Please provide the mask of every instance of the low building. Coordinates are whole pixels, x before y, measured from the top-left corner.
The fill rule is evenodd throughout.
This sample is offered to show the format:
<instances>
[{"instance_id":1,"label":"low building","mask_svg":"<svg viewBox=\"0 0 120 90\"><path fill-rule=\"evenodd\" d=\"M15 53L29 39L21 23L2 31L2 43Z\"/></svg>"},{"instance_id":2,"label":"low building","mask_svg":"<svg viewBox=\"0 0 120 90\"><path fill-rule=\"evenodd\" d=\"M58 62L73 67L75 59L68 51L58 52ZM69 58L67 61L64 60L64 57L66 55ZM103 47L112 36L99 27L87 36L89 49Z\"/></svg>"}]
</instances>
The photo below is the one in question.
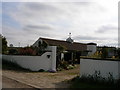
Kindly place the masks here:
<instances>
[{"instance_id":1,"label":"low building","mask_svg":"<svg viewBox=\"0 0 120 90\"><path fill-rule=\"evenodd\" d=\"M58 40L46 38L40 38L31 46L35 47L38 47L41 42L42 45L43 41L47 43L49 47L50 46L59 46L57 47L61 46L64 47L64 51L59 55L57 55L57 59L61 59L59 60L63 59L67 61L71 61L76 59L77 60L79 61L80 60L80 56L85 56L93 54L96 52L96 48L97 44L95 43L84 43L74 42L73 39L71 39L70 35L69 38L66 39L66 41L62 40Z\"/></svg>"}]
</instances>

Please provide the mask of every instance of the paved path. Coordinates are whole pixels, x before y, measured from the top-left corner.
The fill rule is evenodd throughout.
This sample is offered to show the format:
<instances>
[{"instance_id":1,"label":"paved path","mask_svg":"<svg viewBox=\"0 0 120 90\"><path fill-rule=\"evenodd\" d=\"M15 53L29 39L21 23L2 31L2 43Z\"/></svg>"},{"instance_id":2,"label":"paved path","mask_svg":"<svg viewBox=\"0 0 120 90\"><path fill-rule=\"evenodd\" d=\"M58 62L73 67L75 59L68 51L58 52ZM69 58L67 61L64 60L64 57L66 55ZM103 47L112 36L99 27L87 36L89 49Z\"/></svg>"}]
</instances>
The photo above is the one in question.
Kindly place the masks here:
<instances>
[{"instance_id":1,"label":"paved path","mask_svg":"<svg viewBox=\"0 0 120 90\"><path fill-rule=\"evenodd\" d=\"M69 84L66 82L64 82L73 78L78 75L79 75L79 65L77 65L77 68L70 70L66 70L57 72L57 73L41 72L26 72L11 70L4 70L2 71L2 75L6 77L8 77L14 80L16 80L29 85L33 87L40 88L65 88L69 87ZM25 88L29 86L24 86L25 85L21 86L22 85L18 86L20 85L16 86L16 87L20 87L24 88L25 87ZM3 83L4 83L5 82L5 78L3 77ZM5 84L3 84L3 88L4 87L6 87L6 86ZM9 87L11 86L7 86L8 88ZM7 85L7 81L6 83Z\"/></svg>"}]
</instances>

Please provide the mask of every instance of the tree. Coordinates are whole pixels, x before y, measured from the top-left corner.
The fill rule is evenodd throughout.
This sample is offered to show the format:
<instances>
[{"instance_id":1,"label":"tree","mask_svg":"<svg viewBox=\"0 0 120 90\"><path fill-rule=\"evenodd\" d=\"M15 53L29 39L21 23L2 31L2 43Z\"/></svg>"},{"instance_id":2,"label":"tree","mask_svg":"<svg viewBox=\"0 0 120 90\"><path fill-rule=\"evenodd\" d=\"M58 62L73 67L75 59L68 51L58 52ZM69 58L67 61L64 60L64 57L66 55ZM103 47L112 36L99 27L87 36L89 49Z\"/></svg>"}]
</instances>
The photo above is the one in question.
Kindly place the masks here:
<instances>
[{"instance_id":1,"label":"tree","mask_svg":"<svg viewBox=\"0 0 120 90\"><path fill-rule=\"evenodd\" d=\"M120 60L120 48L118 48L117 51L117 55Z\"/></svg>"},{"instance_id":2,"label":"tree","mask_svg":"<svg viewBox=\"0 0 120 90\"><path fill-rule=\"evenodd\" d=\"M106 46L102 47L101 53L102 51L101 58L103 58L103 59L108 57L108 50Z\"/></svg>"},{"instance_id":3,"label":"tree","mask_svg":"<svg viewBox=\"0 0 120 90\"><path fill-rule=\"evenodd\" d=\"M2 35L0 33L0 55L2 52Z\"/></svg>"},{"instance_id":4,"label":"tree","mask_svg":"<svg viewBox=\"0 0 120 90\"><path fill-rule=\"evenodd\" d=\"M66 47L60 45L58 46L57 47L57 52L60 53L62 53L65 49L66 51Z\"/></svg>"},{"instance_id":5,"label":"tree","mask_svg":"<svg viewBox=\"0 0 120 90\"><path fill-rule=\"evenodd\" d=\"M41 41L43 42L39 41L38 43L38 47L36 47L36 50L38 55L42 55L45 51L46 47L47 49L48 43L45 41Z\"/></svg>"},{"instance_id":6,"label":"tree","mask_svg":"<svg viewBox=\"0 0 120 90\"><path fill-rule=\"evenodd\" d=\"M48 43L45 41L41 41L43 42L39 41L38 43L38 47L43 51L46 47L47 49Z\"/></svg>"},{"instance_id":7,"label":"tree","mask_svg":"<svg viewBox=\"0 0 120 90\"><path fill-rule=\"evenodd\" d=\"M60 55L62 54L60 53L64 53L62 52L66 50L66 47L59 45L57 47L57 55L58 59L61 59Z\"/></svg>"},{"instance_id":8,"label":"tree","mask_svg":"<svg viewBox=\"0 0 120 90\"><path fill-rule=\"evenodd\" d=\"M57 48L57 61L56 65L57 69L60 65L61 66L62 63L60 62L64 62L65 63L63 60L62 61L60 55L61 57L61 53L63 53L63 52L66 48L64 46L58 45Z\"/></svg>"},{"instance_id":9,"label":"tree","mask_svg":"<svg viewBox=\"0 0 120 90\"><path fill-rule=\"evenodd\" d=\"M15 49L9 49L8 54L14 55L18 54L18 51Z\"/></svg>"},{"instance_id":10,"label":"tree","mask_svg":"<svg viewBox=\"0 0 120 90\"><path fill-rule=\"evenodd\" d=\"M33 48L29 47L23 47L25 48L20 48L18 51L19 54L22 55L36 55L36 52Z\"/></svg>"},{"instance_id":11,"label":"tree","mask_svg":"<svg viewBox=\"0 0 120 90\"><path fill-rule=\"evenodd\" d=\"M2 53L5 54L7 53L7 42L6 38L1 35L0 36L1 40L2 38Z\"/></svg>"}]
</instances>

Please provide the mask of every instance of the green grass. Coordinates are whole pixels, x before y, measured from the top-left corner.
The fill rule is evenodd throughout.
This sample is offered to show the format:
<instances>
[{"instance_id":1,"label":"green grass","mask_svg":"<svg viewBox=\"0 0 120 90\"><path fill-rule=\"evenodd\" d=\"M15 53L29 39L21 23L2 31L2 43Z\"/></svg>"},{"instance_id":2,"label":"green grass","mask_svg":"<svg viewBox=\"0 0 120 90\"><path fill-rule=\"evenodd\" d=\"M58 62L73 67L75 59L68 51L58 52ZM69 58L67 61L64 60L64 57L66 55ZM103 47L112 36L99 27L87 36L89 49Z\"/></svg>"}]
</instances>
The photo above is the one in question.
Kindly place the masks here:
<instances>
[{"instance_id":1,"label":"green grass","mask_svg":"<svg viewBox=\"0 0 120 90\"><path fill-rule=\"evenodd\" d=\"M102 80L104 81L97 81L90 79L85 78L83 79L84 78L79 78L79 76L76 77L69 81L71 83L70 88L120 88L120 80L116 83L111 82L107 81L109 82Z\"/></svg>"}]
</instances>

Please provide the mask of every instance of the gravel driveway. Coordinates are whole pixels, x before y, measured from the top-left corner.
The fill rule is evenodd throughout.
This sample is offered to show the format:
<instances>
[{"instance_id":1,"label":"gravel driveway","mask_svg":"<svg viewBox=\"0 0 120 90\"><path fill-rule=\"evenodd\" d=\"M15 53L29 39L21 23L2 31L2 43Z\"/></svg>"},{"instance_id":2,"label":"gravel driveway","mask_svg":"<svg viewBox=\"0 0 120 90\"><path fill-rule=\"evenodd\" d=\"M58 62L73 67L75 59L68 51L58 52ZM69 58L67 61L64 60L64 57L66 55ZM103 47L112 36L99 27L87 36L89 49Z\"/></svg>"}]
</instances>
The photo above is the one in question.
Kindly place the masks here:
<instances>
[{"instance_id":1,"label":"gravel driveway","mask_svg":"<svg viewBox=\"0 0 120 90\"><path fill-rule=\"evenodd\" d=\"M35 90L34 87L32 87L28 85L27 85L24 83L19 82L10 78L3 76L2 77L2 86L3 90L5 89L3 88L31 88Z\"/></svg>"},{"instance_id":2,"label":"gravel driveway","mask_svg":"<svg viewBox=\"0 0 120 90\"><path fill-rule=\"evenodd\" d=\"M20 71L10 70L3 69L2 71L2 75L6 77L8 77L12 79L16 80L29 85L37 88L67 88L69 87L69 83L66 82L66 81L71 79L78 75L79 75L79 69L80 71L79 66L78 64L77 67L75 69L60 71L56 73L42 72L24 72ZM5 88L5 85L4 86ZM23 86L22 87L23 89Z\"/></svg>"}]
</instances>

